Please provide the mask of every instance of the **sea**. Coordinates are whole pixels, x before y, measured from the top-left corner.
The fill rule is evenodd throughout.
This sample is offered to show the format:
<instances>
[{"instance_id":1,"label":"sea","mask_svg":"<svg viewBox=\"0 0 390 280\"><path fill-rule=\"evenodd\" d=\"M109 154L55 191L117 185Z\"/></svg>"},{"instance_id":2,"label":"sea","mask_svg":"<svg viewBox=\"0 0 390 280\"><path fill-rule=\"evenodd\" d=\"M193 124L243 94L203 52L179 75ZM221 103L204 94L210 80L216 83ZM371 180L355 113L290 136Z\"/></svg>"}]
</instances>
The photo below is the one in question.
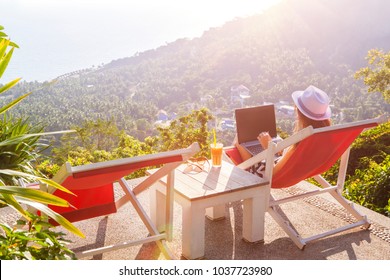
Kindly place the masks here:
<instances>
[{"instance_id":1,"label":"sea","mask_svg":"<svg viewBox=\"0 0 390 280\"><path fill-rule=\"evenodd\" d=\"M15 50L6 72L0 79L0 85L19 77L26 81L48 81L66 73L102 65L121 58L130 57L137 53L157 48L183 38L191 39L200 36L210 28L221 26L226 22L238 17L250 16L261 12L280 0L263 0L258 2L250 0L190 0L186 1L168 0L146 0L142 1L112 0L0 0L0 25L4 27L5 33L20 47Z\"/></svg>"}]
</instances>

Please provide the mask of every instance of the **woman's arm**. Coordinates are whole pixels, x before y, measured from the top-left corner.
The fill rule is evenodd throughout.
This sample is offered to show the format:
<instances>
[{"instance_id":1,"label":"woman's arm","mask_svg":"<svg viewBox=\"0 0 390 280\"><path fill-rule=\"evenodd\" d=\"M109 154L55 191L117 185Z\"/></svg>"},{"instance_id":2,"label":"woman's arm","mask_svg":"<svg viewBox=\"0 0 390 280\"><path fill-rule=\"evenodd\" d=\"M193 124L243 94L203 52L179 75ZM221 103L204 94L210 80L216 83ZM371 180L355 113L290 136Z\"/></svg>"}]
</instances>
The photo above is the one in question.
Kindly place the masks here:
<instances>
[{"instance_id":1,"label":"woman's arm","mask_svg":"<svg viewBox=\"0 0 390 280\"><path fill-rule=\"evenodd\" d=\"M269 140L270 141L272 141L272 139L268 132L261 132L257 138L264 149L267 149L268 147Z\"/></svg>"},{"instance_id":2,"label":"woman's arm","mask_svg":"<svg viewBox=\"0 0 390 280\"><path fill-rule=\"evenodd\" d=\"M286 164L288 160L292 157L295 152L296 149L295 146L292 146L286 149L285 150L283 154L279 159L275 165L273 171L273 175L274 175L280 171Z\"/></svg>"},{"instance_id":3,"label":"woman's arm","mask_svg":"<svg viewBox=\"0 0 390 280\"><path fill-rule=\"evenodd\" d=\"M244 161L252 157L250 153L243 147L238 142L237 135L236 135L233 142L234 145L238 150L243 161Z\"/></svg>"}]
</instances>

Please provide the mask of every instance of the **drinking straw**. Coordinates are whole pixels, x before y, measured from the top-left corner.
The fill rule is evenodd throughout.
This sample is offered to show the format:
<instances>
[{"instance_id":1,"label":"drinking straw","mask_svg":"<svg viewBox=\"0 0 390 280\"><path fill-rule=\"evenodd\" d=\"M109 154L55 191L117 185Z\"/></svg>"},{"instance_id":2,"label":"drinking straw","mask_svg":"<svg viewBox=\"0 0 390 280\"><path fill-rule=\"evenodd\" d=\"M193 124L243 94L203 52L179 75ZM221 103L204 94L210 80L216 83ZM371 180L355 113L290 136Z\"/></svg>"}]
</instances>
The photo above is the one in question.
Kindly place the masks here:
<instances>
[{"instance_id":1,"label":"drinking straw","mask_svg":"<svg viewBox=\"0 0 390 280\"><path fill-rule=\"evenodd\" d=\"M216 147L216 134L215 129L213 129L213 133L214 143L214 147Z\"/></svg>"}]
</instances>

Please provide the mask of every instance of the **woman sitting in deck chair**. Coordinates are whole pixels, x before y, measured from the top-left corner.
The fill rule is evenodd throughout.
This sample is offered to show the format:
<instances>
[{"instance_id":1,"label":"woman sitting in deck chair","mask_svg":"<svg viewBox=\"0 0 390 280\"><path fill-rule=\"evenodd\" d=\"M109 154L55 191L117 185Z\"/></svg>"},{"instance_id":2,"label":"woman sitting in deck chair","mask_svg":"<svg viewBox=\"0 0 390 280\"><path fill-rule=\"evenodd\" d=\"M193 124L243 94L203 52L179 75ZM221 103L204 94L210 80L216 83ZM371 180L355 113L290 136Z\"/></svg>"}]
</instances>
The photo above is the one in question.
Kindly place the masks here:
<instances>
[{"instance_id":1,"label":"woman sitting in deck chair","mask_svg":"<svg viewBox=\"0 0 390 280\"><path fill-rule=\"evenodd\" d=\"M368 219L357 211L352 203L342 196L344 188L351 145L356 138L365 130L377 126L381 118L359 121L352 123L329 126L331 111L329 107L329 98L324 92L310 85L305 91L293 92L292 97L296 106L297 116L296 133L278 143L268 142L269 137L265 135L259 135L259 141L266 144L270 143L266 150L243 161L239 158L237 146L225 151L229 158L228 151L234 159L238 167L247 170L253 170L253 166L265 161L267 165L263 177L269 180L271 189L279 189L292 187L309 178L313 178L322 187L318 188L313 187L309 190L300 189L298 193L292 193L278 197L270 193L270 198L266 207L267 211L298 247L303 250L307 243L316 240L357 227L367 229L370 225ZM330 230L324 228L317 234L306 232L304 238L299 232L281 206L282 204L300 200L307 197L318 196L324 194L331 194L333 201L338 203L347 214L353 216L353 222L345 223L341 226L335 226ZM329 182L321 175L332 167L338 160L337 183L333 184ZM274 165L275 154L283 152L281 159ZM319 220L313 219L313 224ZM307 219L300 216L298 219Z\"/></svg>"},{"instance_id":2,"label":"woman sitting in deck chair","mask_svg":"<svg viewBox=\"0 0 390 280\"><path fill-rule=\"evenodd\" d=\"M296 91L292 93L292 98L295 104L296 113L297 119L295 123L294 132L295 133L304 128L310 126L317 128L323 127L332 125L330 120L331 112L329 105L329 97L325 92L316 87L311 85L303 91ZM290 157L295 153L296 144L283 151L283 154L275 161L275 165L273 170L273 174L276 174L284 165ZM259 133L258 139L265 150L268 148L268 144L272 137L266 132ZM238 143L234 143L240 153L241 157L244 161L248 159L250 155L246 153L245 149ZM261 164L258 168L257 166L255 173L262 177L265 170L265 165Z\"/></svg>"}]
</instances>

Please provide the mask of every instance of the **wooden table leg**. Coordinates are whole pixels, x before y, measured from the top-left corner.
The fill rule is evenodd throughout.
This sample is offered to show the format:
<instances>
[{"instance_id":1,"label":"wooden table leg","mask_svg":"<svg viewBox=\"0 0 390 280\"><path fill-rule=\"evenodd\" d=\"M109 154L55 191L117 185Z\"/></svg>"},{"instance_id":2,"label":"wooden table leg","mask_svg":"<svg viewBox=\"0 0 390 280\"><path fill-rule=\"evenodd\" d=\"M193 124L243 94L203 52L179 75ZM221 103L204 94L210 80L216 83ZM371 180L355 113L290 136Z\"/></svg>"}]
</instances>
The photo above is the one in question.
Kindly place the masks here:
<instances>
[{"instance_id":1,"label":"wooden table leg","mask_svg":"<svg viewBox=\"0 0 390 280\"><path fill-rule=\"evenodd\" d=\"M215 207L210 207L206 209L206 214L207 218L214 221L215 220L220 220L225 218L225 204L220 204L222 205L213 206Z\"/></svg>"},{"instance_id":2,"label":"wooden table leg","mask_svg":"<svg viewBox=\"0 0 390 280\"><path fill-rule=\"evenodd\" d=\"M181 204L183 208L182 225L182 254L184 258L191 259L200 259L204 257L205 251L205 208L196 203L189 202Z\"/></svg>"},{"instance_id":3,"label":"wooden table leg","mask_svg":"<svg viewBox=\"0 0 390 280\"><path fill-rule=\"evenodd\" d=\"M245 199L243 202L243 238L245 241L252 242L264 241L264 230L265 214L265 210L264 197L260 196L254 196L256 197Z\"/></svg>"},{"instance_id":4,"label":"wooden table leg","mask_svg":"<svg viewBox=\"0 0 390 280\"><path fill-rule=\"evenodd\" d=\"M150 216L151 220L154 224L159 232L164 232L166 229L166 215L165 217L166 209L166 195L159 190L158 184L154 184L150 189Z\"/></svg>"}]
</instances>

